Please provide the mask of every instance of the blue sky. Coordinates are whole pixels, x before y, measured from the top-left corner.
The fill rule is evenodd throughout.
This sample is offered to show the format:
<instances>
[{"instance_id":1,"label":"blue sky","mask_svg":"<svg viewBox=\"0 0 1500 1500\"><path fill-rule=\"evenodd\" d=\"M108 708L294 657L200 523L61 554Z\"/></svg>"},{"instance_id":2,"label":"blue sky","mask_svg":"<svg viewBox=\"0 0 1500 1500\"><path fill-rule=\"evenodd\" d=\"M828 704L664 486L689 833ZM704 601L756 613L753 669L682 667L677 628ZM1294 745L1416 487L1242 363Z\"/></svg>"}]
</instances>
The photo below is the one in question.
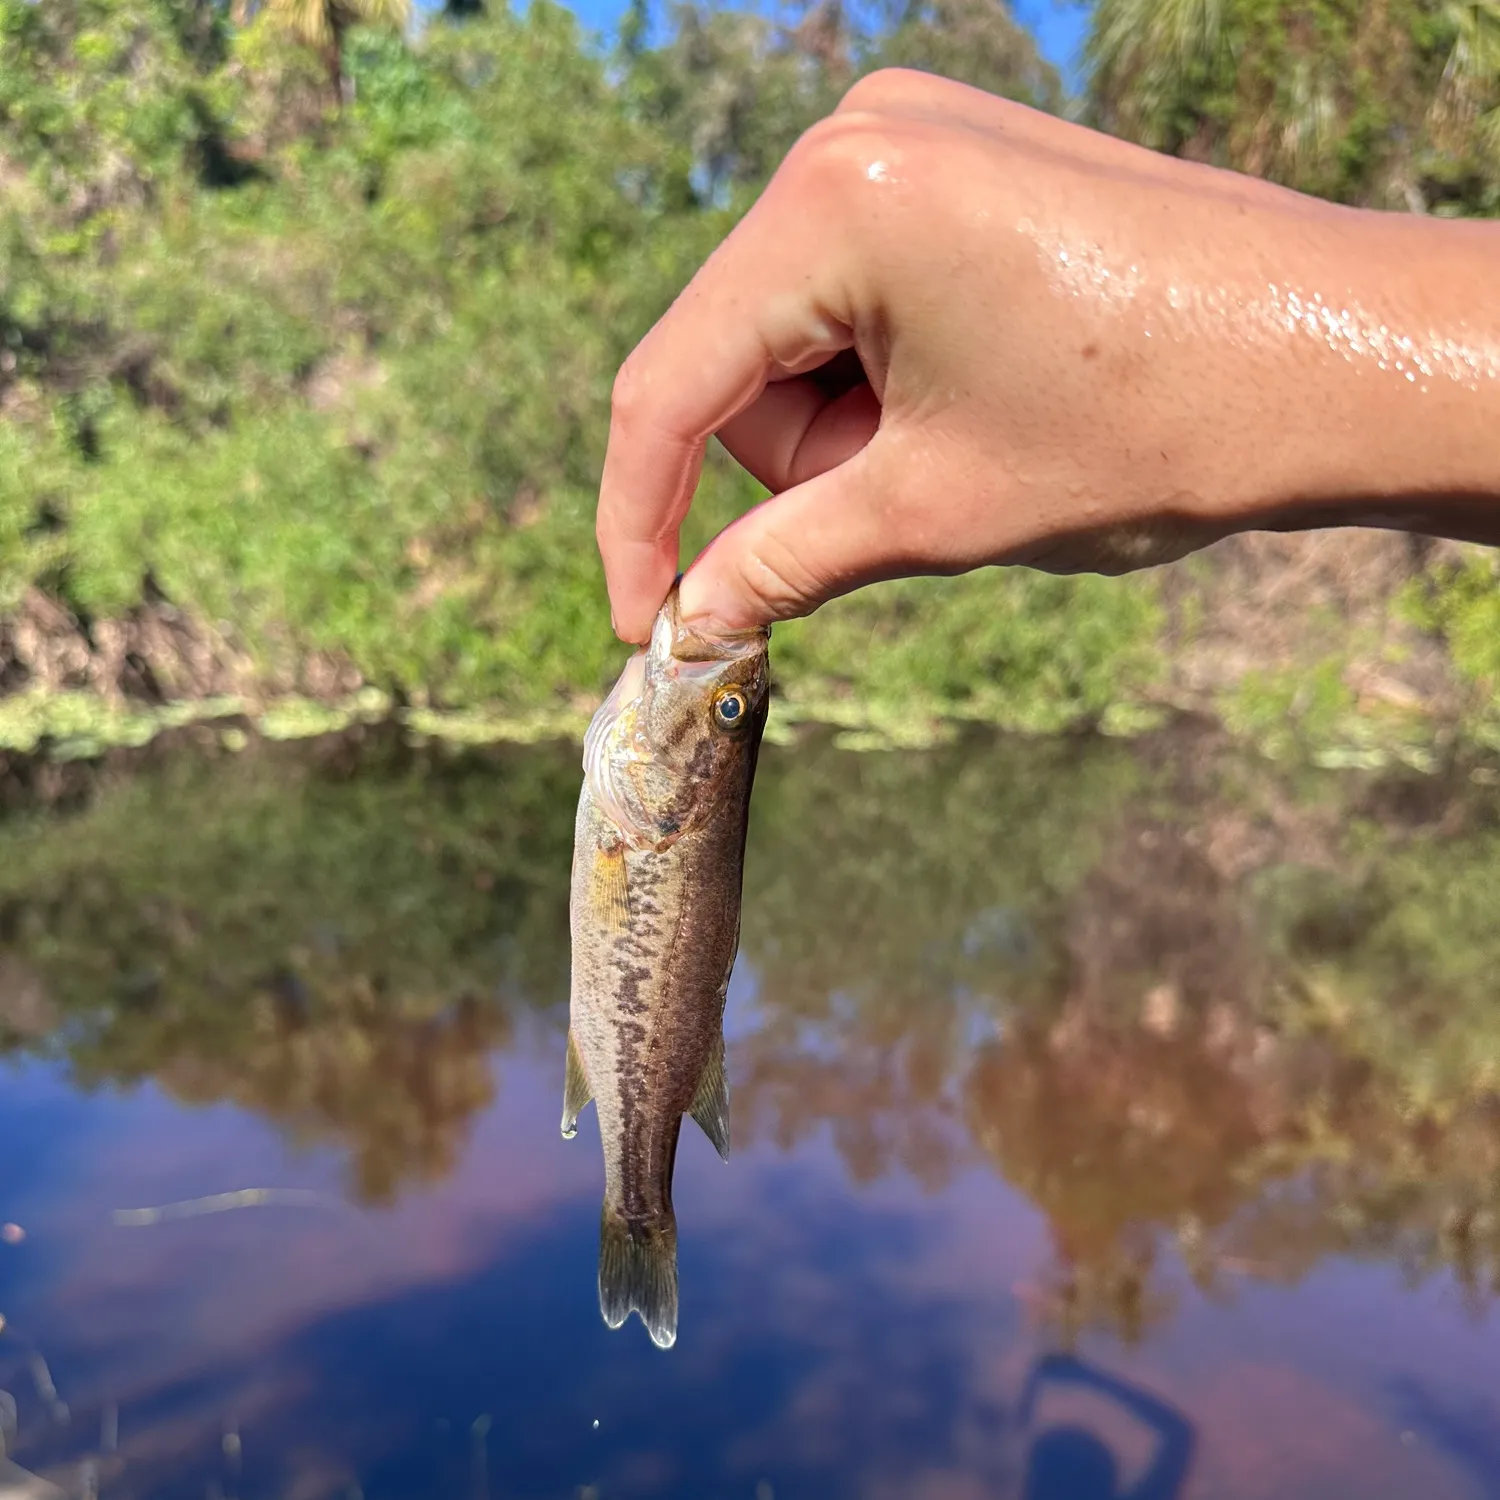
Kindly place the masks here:
<instances>
[{"instance_id":1,"label":"blue sky","mask_svg":"<svg viewBox=\"0 0 1500 1500\"><path fill-rule=\"evenodd\" d=\"M1079 53L1086 27L1089 8L1088 0L1012 0L1012 9L1018 20L1033 32L1045 57L1057 67L1070 84L1076 83ZM611 31L625 10L625 0L563 0L577 13L586 26L603 31ZM434 0L426 0L422 8L427 8Z\"/></svg>"},{"instance_id":2,"label":"blue sky","mask_svg":"<svg viewBox=\"0 0 1500 1500\"><path fill-rule=\"evenodd\" d=\"M1016 0L1012 10L1017 18L1033 32L1045 57L1059 69L1070 84L1076 83L1081 50L1087 26L1089 5L1078 0Z\"/></svg>"}]
</instances>

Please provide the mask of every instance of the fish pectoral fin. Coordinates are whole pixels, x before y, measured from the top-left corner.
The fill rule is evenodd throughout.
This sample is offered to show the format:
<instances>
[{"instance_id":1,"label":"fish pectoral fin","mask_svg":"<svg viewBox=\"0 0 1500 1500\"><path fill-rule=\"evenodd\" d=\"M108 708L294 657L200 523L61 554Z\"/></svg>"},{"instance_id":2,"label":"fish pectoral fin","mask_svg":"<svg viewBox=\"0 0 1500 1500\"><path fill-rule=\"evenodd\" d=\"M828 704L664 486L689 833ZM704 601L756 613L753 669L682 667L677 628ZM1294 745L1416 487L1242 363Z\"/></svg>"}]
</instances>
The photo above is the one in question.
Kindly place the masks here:
<instances>
[{"instance_id":1,"label":"fish pectoral fin","mask_svg":"<svg viewBox=\"0 0 1500 1500\"><path fill-rule=\"evenodd\" d=\"M629 893L624 845L617 845L612 848L600 848L596 850L593 863L593 877L589 886L594 915L606 932L613 935L627 931L630 920Z\"/></svg>"},{"instance_id":2,"label":"fish pectoral fin","mask_svg":"<svg viewBox=\"0 0 1500 1500\"><path fill-rule=\"evenodd\" d=\"M720 1034L701 1079L690 1110L691 1116L700 1126L722 1159L727 1161L729 1157L729 1097L724 1055L724 1040Z\"/></svg>"},{"instance_id":3,"label":"fish pectoral fin","mask_svg":"<svg viewBox=\"0 0 1500 1500\"><path fill-rule=\"evenodd\" d=\"M565 1139L572 1139L576 1133L577 1116L593 1097L571 1029L567 1036L564 1099L561 1132Z\"/></svg>"}]
</instances>

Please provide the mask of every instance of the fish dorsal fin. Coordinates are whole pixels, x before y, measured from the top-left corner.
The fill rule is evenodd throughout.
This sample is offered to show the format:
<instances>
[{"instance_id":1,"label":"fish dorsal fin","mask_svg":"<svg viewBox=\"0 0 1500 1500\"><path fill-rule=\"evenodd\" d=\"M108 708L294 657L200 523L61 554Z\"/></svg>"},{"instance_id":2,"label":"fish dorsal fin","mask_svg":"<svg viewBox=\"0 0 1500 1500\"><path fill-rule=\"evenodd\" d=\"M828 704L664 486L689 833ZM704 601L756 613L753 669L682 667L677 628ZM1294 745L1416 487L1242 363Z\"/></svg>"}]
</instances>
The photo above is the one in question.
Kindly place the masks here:
<instances>
[{"instance_id":1,"label":"fish dorsal fin","mask_svg":"<svg viewBox=\"0 0 1500 1500\"><path fill-rule=\"evenodd\" d=\"M587 1078L570 1028L567 1036L564 1099L561 1132L565 1139L572 1139L576 1133L577 1116L592 1098L592 1091Z\"/></svg>"},{"instance_id":2,"label":"fish dorsal fin","mask_svg":"<svg viewBox=\"0 0 1500 1500\"><path fill-rule=\"evenodd\" d=\"M617 844L612 847L600 847L594 852L592 878L589 883L590 896L595 915L605 930L612 935L627 931L630 918L628 882L624 845Z\"/></svg>"},{"instance_id":3,"label":"fish dorsal fin","mask_svg":"<svg viewBox=\"0 0 1500 1500\"><path fill-rule=\"evenodd\" d=\"M717 1040L701 1079L690 1110L691 1115L700 1126L722 1159L727 1161L729 1157L729 1099L724 1057L724 1041L721 1033Z\"/></svg>"}]
</instances>

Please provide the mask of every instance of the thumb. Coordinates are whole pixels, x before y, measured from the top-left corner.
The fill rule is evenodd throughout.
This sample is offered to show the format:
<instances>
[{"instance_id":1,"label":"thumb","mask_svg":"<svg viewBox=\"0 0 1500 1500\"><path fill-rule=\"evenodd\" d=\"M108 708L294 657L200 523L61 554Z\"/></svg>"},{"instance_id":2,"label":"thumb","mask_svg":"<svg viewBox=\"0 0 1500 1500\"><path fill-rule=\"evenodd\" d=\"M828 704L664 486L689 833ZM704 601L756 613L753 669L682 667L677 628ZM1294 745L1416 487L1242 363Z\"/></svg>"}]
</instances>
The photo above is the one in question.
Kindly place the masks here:
<instances>
[{"instance_id":1,"label":"thumb","mask_svg":"<svg viewBox=\"0 0 1500 1500\"><path fill-rule=\"evenodd\" d=\"M825 602L869 583L928 570L911 546L911 529L887 446L879 434L847 461L777 495L747 512L718 535L688 569L679 588L682 618L710 633L742 630L809 615Z\"/></svg>"}]
</instances>

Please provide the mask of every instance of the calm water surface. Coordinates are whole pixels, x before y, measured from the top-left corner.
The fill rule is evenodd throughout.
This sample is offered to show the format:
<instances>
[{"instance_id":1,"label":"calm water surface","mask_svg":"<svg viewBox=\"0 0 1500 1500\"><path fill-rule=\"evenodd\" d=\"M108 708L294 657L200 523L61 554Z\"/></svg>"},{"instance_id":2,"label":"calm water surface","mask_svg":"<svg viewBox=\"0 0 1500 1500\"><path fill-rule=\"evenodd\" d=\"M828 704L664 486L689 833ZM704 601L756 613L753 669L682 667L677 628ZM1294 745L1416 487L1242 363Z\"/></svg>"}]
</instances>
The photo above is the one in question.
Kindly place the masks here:
<instances>
[{"instance_id":1,"label":"calm water surface","mask_svg":"<svg viewBox=\"0 0 1500 1500\"><path fill-rule=\"evenodd\" d=\"M128 772L42 777L0 820L0 1218L25 1232L0 1248L0 1385L16 1402L10 1459L80 1494L398 1499L608 1497L1117 1500L1477 1500L1500 1495L1500 1336L1492 1314L1500 1256L1500 825L1487 778L1277 772L1180 745L970 743L922 754L850 754L827 742L767 750L753 813L743 936L728 1024L735 1150L727 1167L689 1125L677 1167L682 1305L678 1346L658 1352L636 1320L613 1334L599 1320L594 1282L602 1167L591 1109L572 1143L558 1136L566 997L566 892L578 755L569 746L453 754L373 736L315 747L177 751ZM249 1189L275 1190L260 1204L189 1213L168 1206Z\"/></svg>"}]
</instances>

